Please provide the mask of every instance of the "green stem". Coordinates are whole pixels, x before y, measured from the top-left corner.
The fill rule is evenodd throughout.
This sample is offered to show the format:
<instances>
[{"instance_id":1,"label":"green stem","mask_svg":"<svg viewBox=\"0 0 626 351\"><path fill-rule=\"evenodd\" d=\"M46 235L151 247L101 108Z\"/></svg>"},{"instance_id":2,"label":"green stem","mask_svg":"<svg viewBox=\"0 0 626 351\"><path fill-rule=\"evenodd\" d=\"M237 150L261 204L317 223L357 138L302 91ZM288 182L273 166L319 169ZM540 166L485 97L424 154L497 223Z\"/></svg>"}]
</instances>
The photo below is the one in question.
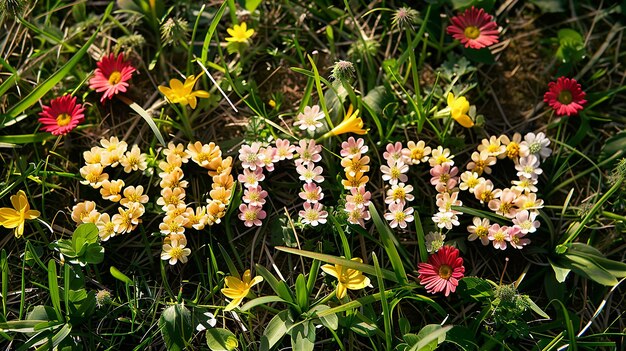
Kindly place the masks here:
<instances>
[{"instance_id":1,"label":"green stem","mask_svg":"<svg viewBox=\"0 0 626 351\"><path fill-rule=\"evenodd\" d=\"M620 177L610 189L597 201L588 213L584 217L576 228L562 244L557 246L557 252L560 252L559 248L573 241L582 232L586 225L600 208L617 190L619 190L623 182L624 178Z\"/></svg>"}]
</instances>

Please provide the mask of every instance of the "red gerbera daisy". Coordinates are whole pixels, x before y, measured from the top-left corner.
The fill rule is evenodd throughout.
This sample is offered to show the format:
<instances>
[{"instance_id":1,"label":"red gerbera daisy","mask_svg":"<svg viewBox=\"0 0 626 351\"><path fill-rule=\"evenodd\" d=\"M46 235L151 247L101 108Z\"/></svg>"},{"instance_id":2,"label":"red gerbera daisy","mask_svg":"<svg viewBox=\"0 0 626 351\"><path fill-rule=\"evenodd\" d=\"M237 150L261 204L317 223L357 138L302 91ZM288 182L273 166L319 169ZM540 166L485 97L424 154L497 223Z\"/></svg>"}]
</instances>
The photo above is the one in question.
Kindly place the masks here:
<instances>
[{"instance_id":1,"label":"red gerbera daisy","mask_svg":"<svg viewBox=\"0 0 626 351\"><path fill-rule=\"evenodd\" d=\"M54 99L50 101L50 106L43 106L43 110L38 114L40 115L39 122L43 125L41 130L52 133L54 135L64 135L71 131L80 123L84 120L84 109L81 104L76 103L76 98L69 95L65 95Z\"/></svg>"},{"instance_id":2,"label":"red gerbera daisy","mask_svg":"<svg viewBox=\"0 0 626 351\"><path fill-rule=\"evenodd\" d=\"M586 93L582 91L580 83L579 85L574 78L559 77L556 82L551 82L547 85L549 90L544 94L544 102L548 103L556 112L557 115L561 116L565 115L569 116L578 114L578 111L583 110L583 105L587 102L585 99Z\"/></svg>"},{"instance_id":3,"label":"red gerbera daisy","mask_svg":"<svg viewBox=\"0 0 626 351\"><path fill-rule=\"evenodd\" d=\"M98 67L95 71L95 76L89 80L90 88L96 90L96 92L105 92L101 98L101 102L107 99L111 99L120 92L126 92L126 90L129 85L127 81L132 78L132 74L136 69L129 63L125 61L122 52L115 59L115 55L112 52L111 54L102 58L97 64Z\"/></svg>"},{"instance_id":4,"label":"red gerbera daisy","mask_svg":"<svg viewBox=\"0 0 626 351\"><path fill-rule=\"evenodd\" d=\"M477 9L472 6L463 13L451 18L452 24L447 27L446 31L456 39L467 47L475 49L480 49L491 45L499 41L498 37L499 33L496 23L491 15L485 13L483 9Z\"/></svg>"},{"instance_id":5,"label":"red gerbera daisy","mask_svg":"<svg viewBox=\"0 0 626 351\"><path fill-rule=\"evenodd\" d=\"M463 259L459 257L459 250L451 246L444 246L434 254L430 256L427 263L418 263L418 269L420 284L424 285L428 293L436 293L444 291L446 296L455 291L458 284L458 280L464 276L465 269L463 265Z\"/></svg>"}]
</instances>

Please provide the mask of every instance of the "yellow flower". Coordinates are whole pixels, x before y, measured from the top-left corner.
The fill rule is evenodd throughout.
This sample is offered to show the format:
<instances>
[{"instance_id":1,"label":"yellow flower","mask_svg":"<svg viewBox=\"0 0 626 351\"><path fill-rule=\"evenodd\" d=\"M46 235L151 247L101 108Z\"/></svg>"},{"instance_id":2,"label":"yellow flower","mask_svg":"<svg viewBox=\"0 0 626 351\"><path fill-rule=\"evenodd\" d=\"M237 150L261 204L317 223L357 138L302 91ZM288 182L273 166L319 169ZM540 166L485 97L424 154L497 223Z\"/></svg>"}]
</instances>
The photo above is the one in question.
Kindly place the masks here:
<instances>
[{"instance_id":1,"label":"yellow flower","mask_svg":"<svg viewBox=\"0 0 626 351\"><path fill-rule=\"evenodd\" d=\"M14 235L18 238L22 236L24 232L24 225L25 221L34 219L40 216L40 212L36 210L31 210L24 191L20 190L17 194L10 197L10 200L14 208L8 208L6 207L0 208L0 224L6 228L10 229L15 228Z\"/></svg>"},{"instance_id":2,"label":"yellow flower","mask_svg":"<svg viewBox=\"0 0 626 351\"><path fill-rule=\"evenodd\" d=\"M451 117L456 121L462 126L466 128L470 128L474 126L474 123L467 113L470 109L470 105L466 98L462 96L457 98L456 99L453 93L449 93L447 97L447 104L450 109Z\"/></svg>"},{"instance_id":3,"label":"yellow flower","mask_svg":"<svg viewBox=\"0 0 626 351\"><path fill-rule=\"evenodd\" d=\"M184 83L177 79L170 79L170 87L162 86L158 87L159 91L164 94L171 103L178 103L185 107L188 103L192 109L195 109L197 102L197 98L208 98L210 94L203 90L192 91L198 79L202 74L202 73L196 77L193 74L186 78Z\"/></svg>"},{"instance_id":4,"label":"yellow flower","mask_svg":"<svg viewBox=\"0 0 626 351\"><path fill-rule=\"evenodd\" d=\"M247 43L249 38L251 38L254 33L254 29L247 29L247 25L244 21L241 25L234 24L233 28L227 28L227 33L232 36L224 39L228 42L234 42Z\"/></svg>"},{"instance_id":5,"label":"yellow flower","mask_svg":"<svg viewBox=\"0 0 626 351\"><path fill-rule=\"evenodd\" d=\"M353 107L351 104L343 121L339 125L335 126L332 130L326 133L322 138L348 133L353 133L361 135L366 134L367 130L363 129L363 121L359 116L358 118L359 110L353 111Z\"/></svg>"},{"instance_id":6,"label":"yellow flower","mask_svg":"<svg viewBox=\"0 0 626 351\"><path fill-rule=\"evenodd\" d=\"M242 302L243 298L247 296L251 287L263 281L263 279L260 275L253 278L252 279L250 270L246 270L243 275L243 281L233 276L229 276L225 278L225 282L226 288L221 289L222 294L233 300L226 306L225 310L228 311L233 309L239 305Z\"/></svg>"},{"instance_id":7,"label":"yellow flower","mask_svg":"<svg viewBox=\"0 0 626 351\"><path fill-rule=\"evenodd\" d=\"M337 264L333 265L327 264L320 267L324 272L338 279L336 294L337 298L341 299L347 295L347 289L354 290L362 289L370 284L370 279L362 274L362 272L351 268L346 268ZM353 258L350 260L357 262L362 263L362 258Z\"/></svg>"}]
</instances>

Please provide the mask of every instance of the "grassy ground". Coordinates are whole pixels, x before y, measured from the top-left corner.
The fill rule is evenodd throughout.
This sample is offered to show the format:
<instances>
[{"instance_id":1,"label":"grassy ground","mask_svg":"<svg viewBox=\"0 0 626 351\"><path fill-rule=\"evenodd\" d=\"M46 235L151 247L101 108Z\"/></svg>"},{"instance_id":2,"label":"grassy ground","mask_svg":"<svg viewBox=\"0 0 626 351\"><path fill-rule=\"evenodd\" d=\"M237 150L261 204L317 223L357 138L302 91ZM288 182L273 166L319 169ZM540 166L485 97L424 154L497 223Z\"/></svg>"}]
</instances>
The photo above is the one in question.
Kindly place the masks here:
<instances>
[{"instance_id":1,"label":"grassy ground","mask_svg":"<svg viewBox=\"0 0 626 351\"><path fill-rule=\"evenodd\" d=\"M0 186L0 206L12 208L10 197L23 190L31 208L40 211L39 218L26 221L24 235L18 239L11 228L0 227L2 286L0 344L8 350L47 349L119 350L124 349L279 349L362 350L499 349L532 350L624 349L625 203L624 195L626 99L624 34L625 4L589 1L429 1L416 3L392 1L225 1L199 2L143 0L67 2L0 0ZM411 166L407 183L414 187L414 219L405 229L389 227L385 195L390 186L382 177L387 144L421 140L434 149L440 145L451 150L461 174L484 137L544 132L550 141L551 156L541 163L537 197L545 201L538 211L541 224L525 248L501 250L466 239L474 215L510 226L510 220L493 213L470 193L462 192L458 227L438 228L431 218L438 211L428 163ZM168 214L156 203L161 191L159 165L169 142L185 145L195 142L218 144L223 159L232 156L234 183L217 222L200 230L186 229L188 262L171 265L160 256L167 236L159 226ZM118 205L103 200L99 190L80 182L85 152L112 136L138 147L147 155L146 170L127 173L118 167L106 169L111 179L123 179L127 185L142 185L149 198L139 225L131 232L103 240L87 225L78 230L71 211L78 202L94 201L100 213L116 214ZM279 162L260 184L268 193L262 225L248 227L238 217L245 186L236 177L244 172L239 156L242 146L285 139L296 145L307 137L321 144L327 223L313 226L302 222L301 182L292 159ZM364 139L371 160L367 188L372 194L371 216L363 226L348 223L340 144L351 136ZM428 261L427 234L434 231L446 234L445 244L460 249L466 276L450 296L428 293L420 281L417 263ZM481 50L467 49L445 32L451 18L472 5L485 9L499 25L499 42ZM121 54L136 70L125 93L101 103L101 95L89 87L98 61L110 53ZM65 136L40 131L39 114L52 99L71 93L85 107L85 120ZM549 83L562 76L575 78L587 94L583 111L564 118L542 101ZM181 166L187 185L185 202L188 207L207 205L216 179L191 160ZM167 99L158 87L201 73L194 89L207 91L195 109ZM224 310L231 299L222 294L229 276L239 277L247 269L264 278L234 311ZM336 263L365 273L371 284L336 297L337 280L319 266ZM447 92L468 98L475 126L466 129L449 116ZM340 123L351 105L358 110L368 133L321 136ZM293 125L305 106L319 105L323 111L322 126L312 134ZM501 159L488 177L498 189L506 188L517 178L514 161ZM232 26L244 23L255 32L248 40L227 42ZM363 266L340 259L361 257ZM340 70L344 60L353 68ZM217 318L214 326L205 313Z\"/></svg>"}]
</instances>

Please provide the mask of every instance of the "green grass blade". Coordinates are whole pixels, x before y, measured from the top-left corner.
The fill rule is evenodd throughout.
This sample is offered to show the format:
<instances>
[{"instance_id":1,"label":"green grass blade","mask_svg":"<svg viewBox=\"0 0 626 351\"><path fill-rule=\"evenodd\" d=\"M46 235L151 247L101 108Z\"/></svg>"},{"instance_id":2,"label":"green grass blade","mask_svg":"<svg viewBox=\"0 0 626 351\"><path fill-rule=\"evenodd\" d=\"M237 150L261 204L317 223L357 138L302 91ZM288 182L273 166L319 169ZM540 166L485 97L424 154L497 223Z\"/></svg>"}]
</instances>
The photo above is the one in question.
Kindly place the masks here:
<instances>
[{"instance_id":1,"label":"green grass blade","mask_svg":"<svg viewBox=\"0 0 626 351\"><path fill-rule=\"evenodd\" d=\"M62 321L63 319L60 302L60 293L57 278L57 269L55 261L51 259L48 263L48 284L52 305L57 315L58 320Z\"/></svg>"},{"instance_id":2,"label":"green grass blade","mask_svg":"<svg viewBox=\"0 0 626 351\"><path fill-rule=\"evenodd\" d=\"M225 0L216 13L206 34L203 45L202 49L201 60L202 63L206 63L208 58L208 52L211 40L216 28L220 21L227 6L227 2Z\"/></svg>"},{"instance_id":3,"label":"green grass blade","mask_svg":"<svg viewBox=\"0 0 626 351\"><path fill-rule=\"evenodd\" d=\"M373 266L330 255L314 252L285 247L276 247L277 250L319 260L332 264L336 264L372 275L376 275L376 271ZM381 269L382 276L386 279L391 281L398 282L398 278L395 273L388 270Z\"/></svg>"},{"instance_id":4,"label":"green grass blade","mask_svg":"<svg viewBox=\"0 0 626 351\"><path fill-rule=\"evenodd\" d=\"M391 314L389 305L386 294L381 294L381 304L383 313L385 334L385 341L387 350L392 350L393 335L391 321ZM372 260L374 264L378 286L379 291L384 291L385 289L384 280L382 276L382 273L376 254L372 252Z\"/></svg>"},{"instance_id":5,"label":"green grass blade","mask_svg":"<svg viewBox=\"0 0 626 351\"><path fill-rule=\"evenodd\" d=\"M136 112L146 121L161 144L166 148L167 144L164 139L158 127L151 116L140 106L136 103L132 101L127 101L124 98L123 101L127 102L130 108Z\"/></svg>"},{"instance_id":6,"label":"green grass blade","mask_svg":"<svg viewBox=\"0 0 626 351\"><path fill-rule=\"evenodd\" d=\"M397 278L397 281L403 284L408 284L407 276L401 259L396 247L395 241L397 241L387 224L383 221L374 205L370 204L369 208L373 221L380 236L383 245L391 263Z\"/></svg>"},{"instance_id":7,"label":"green grass blade","mask_svg":"<svg viewBox=\"0 0 626 351\"><path fill-rule=\"evenodd\" d=\"M7 315L6 302L6 298L8 293L9 273L7 257L7 252L3 249L0 254L0 267L2 282L2 305L4 320L6 320Z\"/></svg>"}]
</instances>

